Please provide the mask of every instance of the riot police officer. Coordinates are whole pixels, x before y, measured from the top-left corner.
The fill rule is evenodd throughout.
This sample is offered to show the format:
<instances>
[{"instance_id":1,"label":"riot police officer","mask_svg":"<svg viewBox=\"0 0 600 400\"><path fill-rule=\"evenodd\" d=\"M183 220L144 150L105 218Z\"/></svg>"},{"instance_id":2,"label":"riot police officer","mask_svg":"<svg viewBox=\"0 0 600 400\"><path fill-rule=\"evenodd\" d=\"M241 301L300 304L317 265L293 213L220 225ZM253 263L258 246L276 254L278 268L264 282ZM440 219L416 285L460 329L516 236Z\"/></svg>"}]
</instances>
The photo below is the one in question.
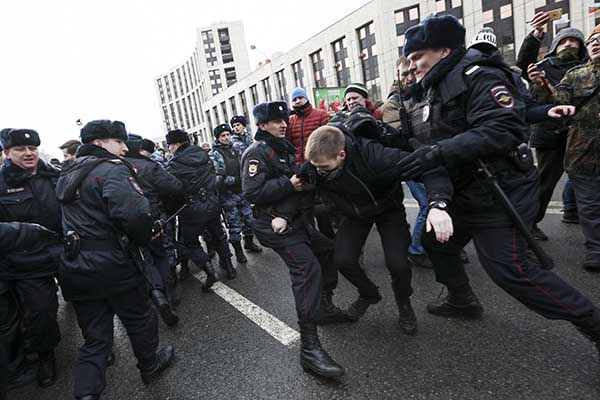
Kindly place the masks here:
<instances>
[{"instance_id":1,"label":"riot police officer","mask_svg":"<svg viewBox=\"0 0 600 400\"><path fill-rule=\"evenodd\" d=\"M344 368L339 365L322 349L317 333L317 322L320 318L321 264L332 266L331 259L333 248L332 242L313 227L308 218L311 213L314 194L304 189L308 189L296 175L295 148L285 137L289 111L287 103L280 101L258 104L252 111L259 127L255 137L257 141L247 149L242 158L242 188L245 196L254 207L255 217L255 234L262 245L271 248L278 253L289 269L299 322L301 337L301 349L300 360L303 368L323 377L338 377L344 374Z\"/></svg>"},{"instance_id":2,"label":"riot police officer","mask_svg":"<svg viewBox=\"0 0 600 400\"><path fill-rule=\"evenodd\" d=\"M230 124L233 130L232 140L232 144L235 150L241 155L243 154L248 147L254 143L252 136L247 129L247 118L243 115L239 115L231 117Z\"/></svg>"},{"instance_id":3,"label":"riot police officer","mask_svg":"<svg viewBox=\"0 0 600 400\"><path fill-rule=\"evenodd\" d=\"M124 325L131 342L143 382L147 384L156 379L174 361L174 348L168 345L158 350L159 340L157 315L149 300L146 282L139 265L139 246L146 246L150 242L154 224L149 203L136 181L133 167L121 158L127 150L127 130L121 121L98 120L87 123L81 130L82 145L78 150L76 160L63 170L56 187L63 215L62 224L66 242L65 253L59 271L59 278L65 299L73 304L84 339L74 371L74 395L77 400L98 400L105 387L105 373L113 342L113 320L115 313Z\"/></svg>"},{"instance_id":4,"label":"riot police officer","mask_svg":"<svg viewBox=\"0 0 600 400\"><path fill-rule=\"evenodd\" d=\"M0 222L26 222L39 224L50 230L57 232L61 232L59 205L55 191L59 170L39 159L38 147L41 142L37 132L29 129L5 129L0 132L0 139L6 159L0 172ZM55 361L54 350L60 339L59 327L56 319L58 307L57 288L54 276L57 271L62 249L57 239L52 243L31 243L32 248L37 247L37 257L13 258L11 270L0 273L0 278L17 296L22 313L25 318L22 322L26 338L29 342L29 350L39 354L38 384L43 388L52 385L55 380Z\"/></svg>"},{"instance_id":5,"label":"riot police officer","mask_svg":"<svg viewBox=\"0 0 600 400\"><path fill-rule=\"evenodd\" d=\"M449 293L446 298L428 305L428 311L434 315L455 316L481 316L482 309L471 289L458 252L469 240L473 239L481 264L495 283L529 308L547 318L567 320L598 344L600 340L600 311L585 297L555 274L528 261L527 253L526 229L522 233L507 212L511 204L528 226L533 225L539 205L537 173L528 152L515 151L525 138L527 127L524 121L524 105L508 66L502 62L498 53L487 55L475 49L466 50L464 46L465 30L453 16L432 16L406 31L404 51L416 76L420 93L416 93L416 102L410 113L416 150L398 164L404 174L410 177L419 177L435 168L444 167L450 174L451 184L439 187L440 198L429 203L430 210L447 209L453 218L454 232L449 241L442 243L425 234L424 243L434 265L438 281L446 285ZM504 202L487 175L480 174L485 169L493 172L496 182L511 202Z\"/></svg>"}]
</instances>

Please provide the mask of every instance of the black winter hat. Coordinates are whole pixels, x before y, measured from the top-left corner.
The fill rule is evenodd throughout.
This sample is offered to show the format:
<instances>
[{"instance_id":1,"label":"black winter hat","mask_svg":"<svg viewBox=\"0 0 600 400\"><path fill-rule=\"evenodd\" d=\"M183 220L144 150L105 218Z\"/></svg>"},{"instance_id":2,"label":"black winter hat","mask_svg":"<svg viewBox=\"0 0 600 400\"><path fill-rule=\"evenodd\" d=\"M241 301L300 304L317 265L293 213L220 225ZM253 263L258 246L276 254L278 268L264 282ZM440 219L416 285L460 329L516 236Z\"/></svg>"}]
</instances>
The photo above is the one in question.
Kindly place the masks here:
<instances>
[{"instance_id":1,"label":"black winter hat","mask_svg":"<svg viewBox=\"0 0 600 400\"><path fill-rule=\"evenodd\" d=\"M234 116L230 121L230 125L232 126L236 123L241 123L244 127L247 126L247 120L245 116L241 115L237 116Z\"/></svg>"},{"instance_id":2,"label":"black winter hat","mask_svg":"<svg viewBox=\"0 0 600 400\"><path fill-rule=\"evenodd\" d=\"M39 135L35 130L27 129L19 129L7 128L0 131L0 143L3 149L7 149L14 146L39 146L41 143Z\"/></svg>"},{"instance_id":3,"label":"black winter hat","mask_svg":"<svg viewBox=\"0 0 600 400\"><path fill-rule=\"evenodd\" d=\"M124 123L120 121L102 120L94 120L87 123L80 131L80 136L82 143L87 144L97 139L119 139L126 142L128 138L128 134Z\"/></svg>"},{"instance_id":4,"label":"black winter hat","mask_svg":"<svg viewBox=\"0 0 600 400\"><path fill-rule=\"evenodd\" d=\"M126 144L128 148L128 152L131 153L139 153L140 149L141 149L142 145L143 138L141 136L134 134L129 133Z\"/></svg>"},{"instance_id":5,"label":"black winter hat","mask_svg":"<svg viewBox=\"0 0 600 400\"><path fill-rule=\"evenodd\" d=\"M176 143L189 143L190 141L188 134L183 130L179 129L175 129L168 132L166 136L166 141L168 145Z\"/></svg>"},{"instance_id":6,"label":"black winter hat","mask_svg":"<svg viewBox=\"0 0 600 400\"><path fill-rule=\"evenodd\" d=\"M406 57L413 52L428 49L448 48L453 49L465 46L465 29L460 23L457 18L451 15L446 15L440 16L434 15L426 18L420 23L407 30L405 34L405 41L403 51L404 56Z\"/></svg>"},{"instance_id":7,"label":"black winter hat","mask_svg":"<svg viewBox=\"0 0 600 400\"><path fill-rule=\"evenodd\" d=\"M141 149L146 151L150 153L152 153L155 151L156 147L155 143L153 141L144 138L142 142Z\"/></svg>"},{"instance_id":8,"label":"black winter hat","mask_svg":"<svg viewBox=\"0 0 600 400\"><path fill-rule=\"evenodd\" d=\"M282 119L287 120L289 117L290 111L286 102L282 101L270 101L272 102L261 103L255 106L253 110L253 113L256 124L263 123L278 119Z\"/></svg>"},{"instance_id":9,"label":"black winter hat","mask_svg":"<svg viewBox=\"0 0 600 400\"><path fill-rule=\"evenodd\" d=\"M213 131L213 134L216 139L218 139L220 135L224 132L228 132L231 133L232 131L231 127L227 124L220 124L222 125L218 125Z\"/></svg>"},{"instance_id":10,"label":"black winter hat","mask_svg":"<svg viewBox=\"0 0 600 400\"><path fill-rule=\"evenodd\" d=\"M366 87L366 86L361 83L352 83L344 89L344 97L345 97L347 93L354 92L359 94L365 98L365 99L368 98L368 91Z\"/></svg>"}]
</instances>

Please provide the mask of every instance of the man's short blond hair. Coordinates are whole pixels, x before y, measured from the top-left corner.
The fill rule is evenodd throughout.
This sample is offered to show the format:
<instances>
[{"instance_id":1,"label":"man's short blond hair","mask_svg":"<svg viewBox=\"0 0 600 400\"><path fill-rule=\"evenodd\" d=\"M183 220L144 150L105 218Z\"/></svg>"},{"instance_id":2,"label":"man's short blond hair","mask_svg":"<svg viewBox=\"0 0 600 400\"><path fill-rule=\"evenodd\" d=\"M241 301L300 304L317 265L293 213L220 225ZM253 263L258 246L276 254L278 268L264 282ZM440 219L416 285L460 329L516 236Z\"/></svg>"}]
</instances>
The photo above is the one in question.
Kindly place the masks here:
<instances>
[{"instance_id":1,"label":"man's short blond hair","mask_svg":"<svg viewBox=\"0 0 600 400\"><path fill-rule=\"evenodd\" d=\"M309 137L305 149L305 160L314 161L325 159L334 159L338 156L340 151L344 149L345 143L345 137L342 131L338 128L327 125L317 128Z\"/></svg>"}]
</instances>

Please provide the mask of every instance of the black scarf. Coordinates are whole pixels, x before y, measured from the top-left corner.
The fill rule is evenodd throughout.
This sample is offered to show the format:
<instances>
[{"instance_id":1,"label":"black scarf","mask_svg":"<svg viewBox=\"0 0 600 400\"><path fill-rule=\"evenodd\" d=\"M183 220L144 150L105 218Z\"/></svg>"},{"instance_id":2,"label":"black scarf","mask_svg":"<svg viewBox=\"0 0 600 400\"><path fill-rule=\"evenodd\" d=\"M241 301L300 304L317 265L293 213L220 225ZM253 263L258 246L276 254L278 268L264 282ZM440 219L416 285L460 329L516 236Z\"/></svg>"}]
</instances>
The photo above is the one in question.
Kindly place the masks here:
<instances>
[{"instance_id":1,"label":"black scarf","mask_svg":"<svg viewBox=\"0 0 600 400\"><path fill-rule=\"evenodd\" d=\"M306 103L301 106L298 107L294 106L293 109L294 114L301 116L306 113L306 112L311 106L310 102L308 100Z\"/></svg>"},{"instance_id":2,"label":"black scarf","mask_svg":"<svg viewBox=\"0 0 600 400\"><path fill-rule=\"evenodd\" d=\"M10 159L6 159L2 165L1 172L7 184L11 187L21 186L26 182L35 176L42 177L49 177L55 180L59 175L61 171L41 160L38 160L37 170L35 174L16 165Z\"/></svg>"},{"instance_id":3,"label":"black scarf","mask_svg":"<svg viewBox=\"0 0 600 400\"><path fill-rule=\"evenodd\" d=\"M270 133L259 128L255 135L255 140L260 141L260 140L264 141L276 152L279 157L283 159L287 159L290 154L295 155L295 147L290 141L285 138L277 138L270 134Z\"/></svg>"}]
</instances>

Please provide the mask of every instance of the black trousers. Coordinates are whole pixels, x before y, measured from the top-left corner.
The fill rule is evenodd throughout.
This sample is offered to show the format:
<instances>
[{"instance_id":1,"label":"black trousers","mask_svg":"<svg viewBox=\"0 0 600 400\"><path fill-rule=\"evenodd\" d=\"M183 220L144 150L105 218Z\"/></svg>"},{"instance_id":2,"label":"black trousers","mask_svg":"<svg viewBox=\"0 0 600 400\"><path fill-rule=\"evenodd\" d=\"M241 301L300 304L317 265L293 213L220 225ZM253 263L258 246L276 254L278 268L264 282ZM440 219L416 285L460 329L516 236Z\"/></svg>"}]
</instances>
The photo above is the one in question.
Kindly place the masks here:
<instances>
[{"instance_id":1,"label":"black trousers","mask_svg":"<svg viewBox=\"0 0 600 400\"><path fill-rule=\"evenodd\" d=\"M437 281L452 289L468 283L468 279L459 254L461 249L472 239L474 243L481 265L496 284L528 308L549 319L559 319L569 321L579 326L585 326L589 323L596 308L587 298L551 271L542 269L528 261L527 253L528 245L522 234L513 226L476 228L470 227L458 218L453 217L454 234L447 243L437 243L433 232L423 234L424 246L434 266Z\"/></svg>"},{"instance_id":2,"label":"black trousers","mask_svg":"<svg viewBox=\"0 0 600 400\"><path fill-rule=\"evenodd\" d=\"M308 223L298 228L294 228L294 239L288 245L286 235L281 235L282 246L272 247L285 263L289 270L298 319L300 323L318 321L320 308L320 298L322 287L322 276L328 276L331 284L332 276L335 276L335 281L337 285L337 273L332 262L333 242ZM300 235L301 240L297 240Z\"/></svg>"},{"instance_id":3,"label":"black trousers","mask_svg":"<svg viewBox=\"0 0 600 400\"><path fill-rule=\"evenodd\" d=\"M540 183L540 208L535 222L538 223L544 218L548 205L551 200L553 192L564 171L563 164L565 153L565 149L536 149L536 155L538 163L538 167Z\"/></svg>"},{"instance_id":4,"label":"black trousers","mask_svg":"<svg viewBox=\"0 0 600 400\"><path fill-rule=\"evenodd\" d=\"M360 220L347 217L343 219L336 235L335 248L335 263L340 273L358 289L360 296L365 297L376 297L378 293L378 288L368 277L365 270L360 266L359 259L362 250L373 225L376 225L380 235L386 266L391 276L394 293L399 300L407 300L413 292L411 285L412 272L407 257L411 238L404 208L395 208L382 214L371 220Z\"/></svg>"},{"instance_id":5,"label":"black trousers","mask_svg":"<svg viewBox=\"0 0 600 400\"><path fill-rule=\"evenodd\" d=\"M137 368L150 368L156 364L156 353L159 343L157 315L155 309L151 306L147 291L147 286L143 285L131 289L113 297L89 301L73 302L84 342L80 349L76 365L74 369L74 397L80 397L90 394L100 396L106 385L105 371L107 367L106 360L113 348L114 329L113 322L114 315L117 315L125 327L135 355L138 361Z\"/></svg>"},{"instance_id":6,"label":"black trousers","mask_svg":"<svg viewBox=\"0 0 600 400\"><path fill-rule=\"evenodd\" d=\"M206 230L211 236L211 240L220 259L220 260L231 259L231 253L229 248L229 244L227 240L227 236L220 219L220 216L217 216L205 223L197 223L180 219L182 237L184 245L189 255L189 258L199 267L204 266L210 259L202 247L199 238Z\"/></svg>"},{"instance_id":7,"label":"black trousers","mask_svg":"<svg viewBox=\"0 0 600 400\"><path fill-rule=\"evenodd\" d=\"M9 378L21 365L24 358L23 351L22 335L20 333L20 326L16 300L10 290L8 285L0 281L0 400L6 399Z\"/></svg>"},{"instance_id":8,"label":"black trousers","mask_svg":"<svg viewBox=\"0 0 600 400\"><path fill-rule=\"evenodd\" d=\"M142 248L142 251L147 262L147 272L152 283L152 289L156 289L162 291L167 297L171 301L173 297L176 280L176 274L174 265L170 262L170 258L164 243L164 238L159 238L150 242L149 246Z\"/></svg>"}]
</instances>

